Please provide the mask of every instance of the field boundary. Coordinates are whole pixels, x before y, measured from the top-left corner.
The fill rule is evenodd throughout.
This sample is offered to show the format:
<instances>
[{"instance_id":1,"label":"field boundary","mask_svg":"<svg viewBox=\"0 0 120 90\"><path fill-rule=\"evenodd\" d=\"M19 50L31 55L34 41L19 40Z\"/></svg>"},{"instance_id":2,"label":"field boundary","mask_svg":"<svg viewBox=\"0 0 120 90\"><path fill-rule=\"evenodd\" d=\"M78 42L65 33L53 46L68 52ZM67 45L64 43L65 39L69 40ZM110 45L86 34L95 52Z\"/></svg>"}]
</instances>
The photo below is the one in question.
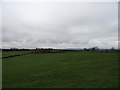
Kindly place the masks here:
<instances>
[{"instance_id":1,"label":"field boundary","mask_svg":"<svg viewBox=\"0 0 120 90\"><path fill-rule=\"evenodd\" d=\"M0 58L1 59L12 58L12 57L23 56L31 54L47 54L45 53L27 53L25 54L20 54L7 56ZM49 53L64 53L62 52L46 52Z\"/></svg>"},{"instance_id":2,"label":"field boundary","mask_svg":"<svg viewBox=\"0 0 120 90\"><path fill-rule=\"evenodd\" d=\"M26 54L21 54L13 55L2 57L2 59L15 57L20 56L22 56L27 55L32 53L28 53Z\"/></svg>"}]
</instances>

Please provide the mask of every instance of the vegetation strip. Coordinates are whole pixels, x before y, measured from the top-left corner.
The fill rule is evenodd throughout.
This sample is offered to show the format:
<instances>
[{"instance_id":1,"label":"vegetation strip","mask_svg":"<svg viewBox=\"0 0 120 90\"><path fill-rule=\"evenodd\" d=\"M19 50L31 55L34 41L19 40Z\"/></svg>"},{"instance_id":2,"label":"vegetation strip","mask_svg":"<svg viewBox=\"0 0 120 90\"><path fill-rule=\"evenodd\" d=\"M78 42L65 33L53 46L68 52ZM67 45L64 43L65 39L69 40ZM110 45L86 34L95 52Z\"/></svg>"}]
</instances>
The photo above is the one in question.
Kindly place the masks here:
<instances>
[{"instance_id":1,"label":"vegetation strip","mask_svg":"<svg viewBox=\"0 0 120 90\"><path fill-rule=\"evenodd\" d=\"M27 55L32 53L28 53L26 54L21 54L8 56L2 57L2 59L14 57Z\"/></svg>"},{"instance_id":2,"label":"vegetation strip","mask_svg":"<svg viewBox=\"0 0 120 90\"><path fill-rule=\"evenodd\" d=\"M2 59L15 57L20 56L22 56L32 54L36 54L34 53L28 53L26 54L21 54L13 55L2 57ZM64 53L62 52L46 52L49 53ZM44 53L40 53L38 54L42 54ZM1 58L0 57L0 59L1 59Z\"/></svg>"}]
</instances>

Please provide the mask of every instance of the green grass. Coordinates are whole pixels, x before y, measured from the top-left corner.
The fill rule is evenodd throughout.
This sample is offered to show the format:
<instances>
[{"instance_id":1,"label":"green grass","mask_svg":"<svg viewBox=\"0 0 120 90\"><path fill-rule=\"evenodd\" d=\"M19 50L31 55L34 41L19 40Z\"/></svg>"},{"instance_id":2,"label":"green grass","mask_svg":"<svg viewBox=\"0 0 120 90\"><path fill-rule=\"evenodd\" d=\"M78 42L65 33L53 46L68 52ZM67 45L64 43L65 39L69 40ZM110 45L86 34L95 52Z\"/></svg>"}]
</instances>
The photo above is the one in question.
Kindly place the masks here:
<instances>
[{"instance_id":1,"label":"green grass","mask_svg":"<svg viewBox=\"0 0 120 90\"><path fill-rule=\"evenodd\" d=\"M67 53L51 54L44 54L21 56L12 58L8 58L3 60L3 88L117 88L118 86L118 61L117 63L118 58L116 57L118 57L117 53L98 53L80 52L65 52Z\"/></svg>"},{"instance_id":2,"label":"green grass","mask_svg":"<svg viewBox=\"0 0 120 90\"><path fill-rule=\"evenodd\" d=\"M25 54L31 52L29 51L7 51L9 52L4 51L3 53L2 51L2 57L4 57L14 55Z\"/></svg>"},{"instance_id":3,"label":"green grass","mask_svg":"<svg viewBox=\"0 0 120 90\"><path fill-rule=\"evenodd\" d=\"M0 58L2 58L2 51L0 51Z\"/></svg>"}]
</instances>

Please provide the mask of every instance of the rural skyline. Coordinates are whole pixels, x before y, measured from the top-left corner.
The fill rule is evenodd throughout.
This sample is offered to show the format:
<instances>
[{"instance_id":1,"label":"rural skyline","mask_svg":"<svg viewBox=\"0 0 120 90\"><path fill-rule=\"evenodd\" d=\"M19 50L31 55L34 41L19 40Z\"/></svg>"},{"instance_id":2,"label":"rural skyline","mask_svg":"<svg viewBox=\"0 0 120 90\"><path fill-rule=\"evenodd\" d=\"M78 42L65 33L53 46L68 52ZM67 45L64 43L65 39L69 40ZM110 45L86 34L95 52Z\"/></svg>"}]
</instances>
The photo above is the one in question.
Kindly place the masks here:
<instances>
[{"instance_id":1,"label":"rural skyline","mask_svg":"<svg viewBox=\"0 0 120 90\"><path fill-rule=\"evenodd\" d=\"M117 2L73 2L75 3L69 2L43 2L39 3L33 2L35 3L23 2L12 2L8 3L4 2L2 8L3 12L2 21L2 48L9 48L13 47L20 48L68 48L90 48L96 46L100 47L101 48L109 48L113 47L117 48L118 46L118 13L117 8L118 10Z\"/></svg>"}]
</instances>

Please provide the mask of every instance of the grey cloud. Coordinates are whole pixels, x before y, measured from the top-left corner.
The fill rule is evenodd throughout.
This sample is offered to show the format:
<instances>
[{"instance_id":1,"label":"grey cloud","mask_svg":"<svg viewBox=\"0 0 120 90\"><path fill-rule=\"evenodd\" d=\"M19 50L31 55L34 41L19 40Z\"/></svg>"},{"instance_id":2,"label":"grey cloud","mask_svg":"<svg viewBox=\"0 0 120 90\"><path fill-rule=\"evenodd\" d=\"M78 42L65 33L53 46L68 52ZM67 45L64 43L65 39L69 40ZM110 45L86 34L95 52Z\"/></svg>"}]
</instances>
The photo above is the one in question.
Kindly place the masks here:
<instances>
[{"instance_id":1,"label":"grey cloud","mask_svg":"<svg viewBox=\"0 0 120 90\"><path fill-rule=\"evenodd\" d=\"M68 3L63 2L65 3L4 3L3 10L3 48L13 47L12 46L21 48L23 47L28 48L43 47L64 48L74 47L75 48L91 47L97 45L98 45L103 48L117 47L117 43L113 43L118 41L117 40L118 35L117 26L118 28L117 19L117 3L70 3L66 2Z\"/></svg>"}]
</instances>

